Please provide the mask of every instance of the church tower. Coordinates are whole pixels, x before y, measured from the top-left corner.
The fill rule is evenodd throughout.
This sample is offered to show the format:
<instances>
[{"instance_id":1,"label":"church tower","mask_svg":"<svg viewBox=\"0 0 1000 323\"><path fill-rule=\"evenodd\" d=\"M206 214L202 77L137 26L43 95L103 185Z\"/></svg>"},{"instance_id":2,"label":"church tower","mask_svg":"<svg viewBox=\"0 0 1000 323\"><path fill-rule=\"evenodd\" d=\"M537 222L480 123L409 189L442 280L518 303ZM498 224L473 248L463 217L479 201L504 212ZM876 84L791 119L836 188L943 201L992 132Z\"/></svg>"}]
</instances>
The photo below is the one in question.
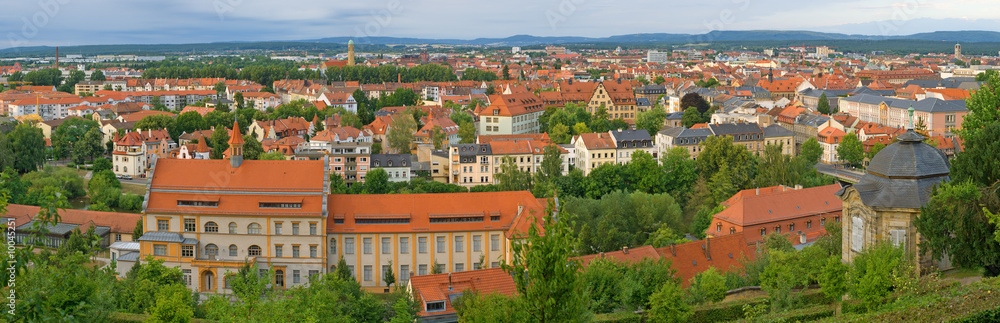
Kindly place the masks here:
<instances>
[{"instance_id":1,"label":"church tower","mask_svg":"<svg viewBox=\"0 0 1000 323\"><path fill-rule=\"evenodd\" d=\"M347 65L350 66L355 66L355 55L354 44L353 40L349 40L348 47L348 61Z\"/></svg>"},{"instance_id":2,"label":"church tower","mask_svg":"<svg viewBox=\"0 0 1000 323\"><path fill-rule=\"evenodd\" d=\"M234 121L233 129L230 134L230 137L228 142L230 146L230 153L231 151L230 159L231 167L236 168L240 167L243 161L243 153L242 151L244 143L245 143L239 129L238 121Z\"/></svg>"},{"instance_id":3,"label":"church tower","mask_svg":"<svg viewBox=\"0 0 1000 323\"><path fill-rule=\"evenodd\" d=\"M959 44L955 44L954 49L954 53L955 59L962 59L963 57L961 51L961 45Z\"/></svg>"}]
</instances>

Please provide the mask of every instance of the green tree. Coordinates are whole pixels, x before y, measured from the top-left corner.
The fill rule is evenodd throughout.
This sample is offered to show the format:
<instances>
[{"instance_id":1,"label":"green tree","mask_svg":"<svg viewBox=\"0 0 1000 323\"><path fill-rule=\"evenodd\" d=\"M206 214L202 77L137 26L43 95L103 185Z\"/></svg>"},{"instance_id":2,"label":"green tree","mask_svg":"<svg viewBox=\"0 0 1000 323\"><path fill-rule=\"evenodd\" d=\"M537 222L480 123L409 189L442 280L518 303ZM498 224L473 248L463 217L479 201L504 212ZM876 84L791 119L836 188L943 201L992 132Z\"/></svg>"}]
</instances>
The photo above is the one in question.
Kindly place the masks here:
<instances>
[{"instance_id":1,"label":"green tree","mask_svg":"<svg viewBox=\"0 0 1000 323\"><path fill-rule=\"evenodd\" d=\"M393 265L391 259L388 264L388 269L390 270L385 270L383 273L383 281L388 289L388 287L389 287L396 282L396 279L393 270L392 271Z\"/></svg>"},{"instance_id":2,"label":"green tree","mask_svg":"<svg viewBox=\"0 0 1000 323\"><path fill-rule=\"evenodd\" d=\"M335 273L338 278L342 280L348 281L349 280L353 280L353 273L349 269L349 267L342 254L337 264Z\"/></svg>"},{"instance_id":3,"label":"green tree","mask_svg":"<svg viewBox=\"0 0 1000 323\"><path fill-rule=\"evenodd\" d=\"M803 158L810 165L815 165L819 160L823 153L823 149L816 138L811 137L804 142L801 147L801 151L799 157Z\"/></svg>"},{"instance_id":4,"label":"green tree","mask_svg":"<svg viewBox=\"0 0 1000 323\"><path fill-rule=\"evenodd\" d=\"M259 159L264 152L262 146L260 142L256 140L255 136L248 134L243 135L244 144L243 149L243 156L244 160L255 160Z\"/></svg>"},{"instance_id":5,"label":"green tree","mask_svg":"<svg viewBox=\"0 0 1000 323\"><path fill-rule=\"evenodd\" d=\"M520 169L513 157L508 156L504 156L501 161L498 173L494 174L495 181L500 191L516 191L529 190L531 183L531 174L528 172Z\"/></svg>"},{"instance_id":6,"label":"green tree","mask_svg":"<svg viewBox=\"0 0 1000 323\"><path fill-rule=\"evenodd\" d=\"M94 161L92 170L95 174L102 171L108 170L112 170L113 166L113 165L110 159L104 158L98 158L98 159Z\"/></svg>"},{"instance_id":7,"label":"green tree","mask_svg":"<svg viewBox=\"0 0 1000 323\"><path fill-rule=\"evenodd\" d=\"M999 225L990 222L986 212L997 213L1000 209L1000 199L997 195L997 185L987 188L977 187L974 182L968 181L942 183L934 189L929 201L922 209L914 223L921 237L920 246L922 250L930 250L934 259L941 260L946 253L954 266L965 268L973 268L982 267L986 270L984 275L990 277L1000 275L1000 243L993 239Z\"/></svg>"},{"instance_id":8,"label":"green tree","mask_svg":"<svg viewBox=\"0 0 1000 323\"><path fill-rule=\"evenodd\" d=\"M382 152L382 143L378 142L376 142L372 144L371 153L374 154L381 154Z\"/></svg>"},{"instance_id":9,"label":"green tree","mask_svg":"<svg viewBox=\"0 0 1000 323\"><path fill-rule=\"evenodd\" d=\"M582 122L579 122L573 126L573 133L577 135L585 133L590 133L592 132L586 124Z\"/></svg>"},{"instance_id":10,"label":"green tree","mask_svg":"<svg viewBox=\"0 0 1000 323\"><path fill-rule=\"evenodd\" d=\"M530 321L530 317L526 314L524 301L522 297L514 296L507 296L496 293L484 294L474 291L469 291L462 294L454 303L454 305L460 322L479 323L504 322L526 322Z\"/></svg>"},{"instance_id":11,"label":"green tree","mask_svg":"<svg viewBox=\"0 0 1000 323\"><path fill-rule=\"evenodd\" d=\"M174 130L178 135L186 133L192 133L195 131L210 129L206 121L198 111L188 111L177 116L174 122Z\"/></svg>"},{"instance_id":12,"label":"green tree","mask_svg":"<svg viewBox=\"0 0 1000 323\"><path fill-rule=\"evenodd\" d=\"M558 222L553 214L554 202L549 199L549 204L544 214L529 214L532 223L524 239L514 241L512 248L513 259L511 263L503 263L501 267L513 277L518 292L525 300L526 312L533 322L579 322L588 320L591 314L588 310L578 275L579 268L578 261L571 259L576 242L573 236L572 226L573 216L567 212L559 212ZM542 235L539 227L544 228L545 233Z\"/></svg>"},{"instance_id":13,"label":"green tree","mask_svg":"<svg viewBox=\"0 0 1000 323\"><path fill-rule=\"evenodd\" d=\"M886 303L894 291L900 291L913 287L916 273L903 249L884 241L867 248L853 259L848 275L848 292L852 299L858 300L869 310L873 310Z\"/></svg>"},{"instance_id":14,"label":"green tree","mask_svg":"<svg viewBox=\"0 0 1000 323\"><path fill-rule=\"evenodd\" d=\"M233 96L234 101L236 105L237 110L242 109L245 107L245 101L242 92L236 92Z\"/></svg>"},{"instance_id":15,"label":"green tree","mask_svg":"<svg viewBox=\"0 0 1000 323\"><path fill-rule=\"evenodd\" d=\"M975 131L963 130L962 137L965 141L963 149L952 162L952 177L958 181L971 181L981 187L990 186L1000 180L1000 159L996 158L1000 153L1000 121L994 121L994 123L986 125Z\"/></svg>"},{"instance_id":16,"label":"green tree","mask_svg":"<svg viewBox=\"0 0 1000 323\"><path fill-rule=\"evenodd\" d=\"M823 268L820 276L819 283L822 293L827 297L836 301L840 301L843 295L847 293L847 276L848 266L843 263L839 256L827 257L826 263Z\"/></svg>"},{"instance_id":17,"label":"green tree","mask_svg":"<svg viewBox=\"0 0 1000 323\"><path fill-rule=\"evenodd\" d=\"M270 160L275 161L286 160L286 158L284 154L279 151L273 151L269 152L263 153L258 156L258 160Z\"/></svg>"},{"instance_id":18,"label":"green tree","mask_svg":"<svg viewBox=\"0 0 1000 323\"><path fill-rule=\"evenodd\" d=\"M866 156L869 160L874 158L875 155L882 150L885 146L885 145L880 142L877 142L872 146L866 154Z\"/></svg>"},{"instance_id":19,"label":"green tree","mask_svg":"<svg viewBox=\"0 0 1000 323\"><path fill-rule=\"evenodd\" d=\"M105 148L102 142L103 138L103 133L97 128L92 128L85 133L85 134L77 144L75 152L78 158L82 159L84 158L92 160L102 156Z\"/></svg>"},{"instance_id":20,"label":"green tree","mask_svg":"<svg viewBox=\"0 0 1000 323\"><path fill-rule=\"evenodd\" d=\"M75 149L78 142L81 141L90 129L100 129L100 125L96 121L82 118L69 118L63 122L60 126L53 130L51 137L52 144L55 156L62 157L81 157L80 159L74 158L76 163L83 163L82 154L77 153Z\"/></svg>"},{"instance_id":21,"label":"green tree","mask_svg":"<svg viewBox=\"0 0 1000 323\"><path fill-rule=\"evenodd\" d=\"M767 187L779 185L793 186L801 183L801 175L796 168L795 160L793 160L791 156L783 154L783 143L766 145L763 156L759 160L757 174L755 181L757 187Z\"/></svg>"},{"instance_id":22,"label":"green tree","mask_svg":"<svg viewBox=\"0 0 1000 323\"><path fill-rule=\"evenodd\" d=\"M702 121L702 118L696 107L689 107L683 111L685 111L682 118L682 123L684 127L689 128Z\"/></svg>"},{"instance_id":23,"label":"green tree","mask_svg":"<svg viewBox=\"0 0 1000 323\"><path fill-rule=\"evenodd\" d=\"M46 68L44 69L40 69L26 73L23 77L23 81L36 86L59 86L63 80L62 73L60 70L52 68Z\"/></svg>"},{"instance_id":24,"label":"green tree","mask_svg":"<svg viewBox=\"0 0 1000 323\"><path fill-rule=\"evenodd\" d=\"M838 158L847 162L854 167L860 167L864 156L864 152L862 144L855 134L849 133L843 137L837 149Z\"/></svg>"},{"instance_id":25,"label":"green tree","mask_svg":"<svg viewBox=\"0 0 1000 323\"><path fill-rule=\"evenodd\" d=\"M364 184L364 190L366 194L387 194L391 193L391 186L388 180L388 173L382 168L375 168L367 173Z\"/></svg>"},{"instance_id":26,"label":"green tree","mask_svg":"<svg viewBox=\"0 0 1000 323\"><path fill-rule=\"evenodd\" d=\"M224 81L220 81L213 86L213 90L215 91L217 96L216 97L220 103L223 97L222 93L226 91L227 87Z\"/></svg>"},{"instance_id":27,"label":"green tree","mask_svg":"<svg viewBox=\"0 0 1000 323\"><path fill-rule=\"evenodd\" d=\"M658 105L654 105L651 110L640 112L638 115L635 123L636 125L636 129L645 129L647 133L654 137L664 126L667 115L665 110Z\"/></svg>"},{"instance_id":28,"label":"green tree","mask_svg":"<svg viewBox=\"0 0 1000 323\"><path fill-rule=\"evenodd\" d=\"M549 144L543 150L543 157L540 172L545 178L550 179L562 176L563 166L562 168L561 148L555 145Z\"/></svg>"},{"instance_id":29,"label":"green tree","mask_svg":"<svg viewBox=\"0 0 1000 323\"><path fill-rule=\"evenodd\" d=\"M135 129L144 131L147 130L157 130L166 129L172 138L178 138L181 133L176 133L176 120L172 116L160 114L146 116L135 123Z\"/></svg>"},{"instance_id":30,"label":"green tree","mask_svg":"<svg viewBox=\"0 0 1000 323\"><path fill-rule=\"evenodd\" d=\"M222 159L225 151L229 149L229 133L225 127L218 127L213 133L210 139L212 150L210 154L211 159Z\"/></svg>"},{"instance_id":31,"label":"green tree","mask_svg":"<svg viewBox=\"0 0 1000 323\"><path fill-rule=\"evenodd\" d=\"M711 106L702 96L696 93L689 93L684 95L681 99L680 103L681 109L686 110L691 107L697 108L699 115L703 115L710 110Z\"/></svg>"},{"instance_id":32,"label":"green tree","mask_svg":"<svg viewBox=\"0 0 1000 323\"><path fill-rule=\"evenodd\" d=\"M416 129L416 122L407 112L396 116L389 128L386 139L390 148L397 153L404 154L410 152L410 146L413 140L414 132Z\"/></svg>"},{"instance_id":33,"label":"green tree","mask_svg":"<svg viewBox=\"0 0 1000 323\"><path fill-rule=\"evenodd\" d=\"M658 76L654 78L653 81L654 84L661 84L665 82L666 81L664 77L662 76Z\"/></svg>"},{"instance_id":34,"label":"green tree","mask_svg":"<svg viewBox=\"0 0 1000 323\"><path fill-rule=\"evenodd\" d=\"M92 81L106 81L106 78L102 71L98 69L93 72L90 79Z\"/></svg>"},{"instance_id":35,"label":"green tree","mask_svg":"<svg viewBox=\"0 0 1000 323\"><path fill-rule=\"evenodd\" d=\"M684 300L684 292L678 283L669 282L661 286L650 298L648 307L650 308L648 318L654 322L682 322L687 320L693 314L691 308Z\"/></svg>"},{"instance_id":36,"label":"green tree","mask_svg":"<svg viewBox=\"0 0 1000 323\"><path fill-rule=\"evenodd\" d=\"M137 222L137 223L133 230L132 236L132 240L134 241L138 241L138 239L142 236L144 231L143 228L143 222L141 217Z\"/></svg>"},{"instance_id":37,"label":"green tree","mask_svg":"<svg viewBox=\"0 0 1000 323\"><path fill-rule=\"evenodd\" d=\"M194 312L191 305L191 294L185 286L178 284L173 284L160 289L156 297L157 298L156 305L150 309L150 315L146 322L167 323L184 323L189 322L193 316Z\"/></svg>"},{"instance_id":38,"label":"green tree","mask_svg":"<svg viewBox=\"0 0 1000 323\"><path fill-rule=\"evenodd\" d=\"M825 93L823 93L819 99L817 109L820 113L826 115L830 115L832 111L830 106L829 101Z\"/></svg>"},{"instance_id":39,"label":"green tree","mask_svg":"<svg viewBox=\"0 0 1000 323\"><path fill-rule=\"evenodd\" d=\"M806 284L805 276L800 267L795 265L798 261L794 249L790 251L778 250L767 250L769 263L761 275L761 288L768 293L771 300L772 309L777 310L789 308L795 301L796 296L792 292L792 288ZM784 238L777 234L779 240Z\"/></svg>"},{"instance_id":40,"label":"green tree","mask_svg":"<svg viewBox=\"0 0 1000 323\"><path fill-rule=\"evenodd\" d=\"M461 139L460 144L467 144L474 143L476 139L476 130L474 125L470 122L462 122L459 127L459 132L458 134Z\"/></svg>"},{"instance_id":41,"label":"green tree","mask_svg":"<svg viewBox=\"0 0 1000 323\"><path fill-rule=\"evenodd\" d=\"M550 127L549 132L550 137L553 143L560 144L566 144L570 143L572 137L571 130L569 127L561 123L556 123Z\"/></svg>"},{"instance_id":42,"label":"green tree","mask_svg":"<svg viewBox=\"0 0 1000 323\"><path fill-rule=\"evenodd\" d=\"M435 125L432 129L430 135L435 149L442 149L443 144L445 139L446 139L447 135L440 126Z\"/></svg>"},{"instance_id":43,"label":"green tree","mask_svg":"<svg viewBox=\"0 0 1000 323\"><path fill-rule=\"evenodd\" d=\"M343 177L340 174L332 173L330 175L330 190L331 194L345 194L348 189L345 182Z\"/></svg>"},{"instance_id":44,"label":"green tree","mask_svg":"<svg viewBox=\"0 0 1000 323\"><path fill-rule=\"evenodd\" d=\"M692 277L689 292L696 303L701 303L707 301L715 303L721 301L725 298L727 289L726 286L726 278L717 271L714 266Z\"/></svg>"}]
</instances>

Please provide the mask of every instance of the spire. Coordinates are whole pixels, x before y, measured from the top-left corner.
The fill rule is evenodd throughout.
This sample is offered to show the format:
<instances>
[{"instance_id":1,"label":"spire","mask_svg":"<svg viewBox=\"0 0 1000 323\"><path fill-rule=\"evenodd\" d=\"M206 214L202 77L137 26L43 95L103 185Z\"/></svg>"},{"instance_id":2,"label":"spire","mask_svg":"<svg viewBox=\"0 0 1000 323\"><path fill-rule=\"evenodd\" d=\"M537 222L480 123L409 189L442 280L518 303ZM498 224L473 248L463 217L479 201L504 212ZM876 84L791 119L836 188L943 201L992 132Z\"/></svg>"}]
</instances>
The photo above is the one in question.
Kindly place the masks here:
<instances>
[{"instance_id":1,"label":"spire","mask_svg":"<svg viewBox=\"0 0 1000 323\"><path fill-rule=\"evenodd\" d=\"M233 128L231 131L229 141L231 156L230 157L230 163L233 168L238 168L242 164L243 160L243 155L242 151L244 143L244 141L240 132L238 121L234 120Z\"/></svg>"}]
</instances>

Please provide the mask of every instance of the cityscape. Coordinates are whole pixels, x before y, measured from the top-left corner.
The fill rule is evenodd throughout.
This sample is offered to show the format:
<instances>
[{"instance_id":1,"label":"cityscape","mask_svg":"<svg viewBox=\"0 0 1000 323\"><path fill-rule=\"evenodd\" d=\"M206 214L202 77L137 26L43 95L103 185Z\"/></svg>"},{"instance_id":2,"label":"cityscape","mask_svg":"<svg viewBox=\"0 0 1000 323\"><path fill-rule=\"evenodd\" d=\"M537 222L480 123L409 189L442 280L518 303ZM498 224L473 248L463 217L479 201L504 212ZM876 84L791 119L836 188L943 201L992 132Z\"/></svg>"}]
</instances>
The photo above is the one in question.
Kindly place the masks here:
<instances>
[{"instance_id":1,"label":"cityscape","mask_svg":"<svg viewBox=\"0 0 1000 323\"><path fill-rule=\"evenodd\" d=\"M7 241L4 322L1000 322L1000 49L997 4L930 1L779 5L738 1L726 4L633 4L578 0L537 3L516 0L488 15L455 4L400 2L351 4L298 1L285 5L227 0L165 8L107 0L91 6L65 1L11 4L0 26L9 40L0 45L0 218ZM115 8L123 20L108 26L93 19L97 7ZM678 12L664 22L655 9Z\"/></svg>"}]
</instances>

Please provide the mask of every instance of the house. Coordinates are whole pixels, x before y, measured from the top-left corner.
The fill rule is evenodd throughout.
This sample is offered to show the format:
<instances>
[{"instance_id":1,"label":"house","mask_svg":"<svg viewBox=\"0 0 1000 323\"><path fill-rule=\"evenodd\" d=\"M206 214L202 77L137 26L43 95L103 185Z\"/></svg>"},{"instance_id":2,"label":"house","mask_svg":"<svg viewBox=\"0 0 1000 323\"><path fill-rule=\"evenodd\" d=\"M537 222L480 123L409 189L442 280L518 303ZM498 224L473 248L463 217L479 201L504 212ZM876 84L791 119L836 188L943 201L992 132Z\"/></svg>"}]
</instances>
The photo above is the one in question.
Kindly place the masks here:
<instances>
[{"instance_id":1,"label":"house","mask_svg":"<svg viewBox=\"0 0 1000 323\"><path fill-rule=\"evenodd\" d=\"M263 142L264 138L277 139L293 136L303 137L312 128L312 124L301 117L291 117L285 119L261 121L254 120L248 128L247 132L255 137L259 141Z\"/></svg>"},{"instance_id":2,"label":"house","mask_svg":"<svg viewBox=\"0 0 1000 323\"><path fill-rule=\"evenodd\" d=\"M506 296L513 296L517 294L515 282L511 276L500 268L489 268L486 269L428 275L418 275L412 276L407 285L407 290L413 295L420 298L421 305L420 310L417 314L421 322L458 322L458 317L453 302L466 293L477 292L484 295L495 294Z\"/></svg>"},{"instance_id":3,"label":"house","mask_svg":"<svg viewBox=\"0 0 1000 323\"><path fill-rule=\"evenodd\" d=\"M121 136L115 132L113 156L114 173L118 175L126 175L136 177L145 177L150 169L154 168L158 160L169 156L168 152L177 146L164 128L160 130L152 130L128 132Z\"/></svg>"},{"instance_id":4,"label":"house","mask_svg":"<svg viewBox=\"0 0 1000 323\"><path fill-rule=\"evenodd\" d=\"M783 155L796 156L797 154L795 142L795 133L777 124L773 124L763 129L765 147L768 145L779 145L782 147L781 152Z\"/></svg>"},{"instance_id":5,"label":"house","mask_svg":"<svg viewBox=\"0 0 1000 323\"><path fill-rule=\"evenodd\" d=\"M592 114L597 114L600 108L606 109L611 119L622 119L629 123L634 123L636 115L636 100L631 83L627 80L624 84L621 79L614 81L610 81L598 82L587 104L587 110Z\"/></svg>"},{"instance_id":6,"label":"house","mask_svg":"<svg viewBox=\"0 0 1000 323\"><path fill-rule=\"evenodd\" d=\"M656 148L652 138L645 129L632 130L628 129L624 130L623 129L608 131L617 146L616 163L623 165L630 162L633 154L639 151L643 151L652 156L654 160L658 160L659 153Z\"/></svg>"},{"instance_id":7,"label":"house","mask_svg":"<svg viewBox=\"0 0 1000 323\"><path fill-rule=\"evenodd\" d=\"M364 182L370 166L371 146L372 144L368 142L331 142L329 145L329 165L331 174L340 175L349 186L356 182Z\"/></svg>"},{"instance_id":8,"label":"house","mask_svg":"<svg viewBox=\"0 0 1000 323\"><path fill-rule=\"evenodd\" d=\"M340 107L351 113L357 113L358 106L357 102L353 97L353 93L323 93L316 99L323 102L330 107Z\"/></svg>"},{"instance_id":9,"label":"house","mask_svg":"<svg viewBox=\"0 0 1000 323\"><path fill-rule=\"evenodd\" d=\"M194 111L198 113L203 117L208 113L216 110L214 109L216 108L210 107L186 106L177 114L179 115L183 114L187 112Z\"/></svg>"},{"instance_id":10,"label":"house","mask_svg":"<svg viewBox=\"0 0 1000 323\"><path fill-rule=\"evenodd\" d=\"M721 203L726 209L713 216L712 224L706 231L707 236L714 237L740 233L744 236L748 244L764 240L769 233L805 235L807 241L813 240L825 232L824 227L827 221L840 221L842 205L835 194L841 187L838 183L824 186L809 188L778 186L743 190Z\"/></svg>"},{"instance_id":11,"label":"house","mask_svg":"<svg viewBox=\"0 0 1000 323\"><path fill-rule=\"evenodd\" d=\"M386 289L382 278L385 271L393 271L399 284L407 284L411 276L429 275L436 264L439 273L455 273L488 268L498 268L501 262L508 262L512 260L511 244L527 231L533 217L540 217L545 207L527 191L513 191L508 192L369 195L329 195L330 219L327 227L330 245L329 259L338 260L343 256L349 270L365 289L382 292Z\"/></svg>"},{"instance_id":12,"label":"house","mask_svg":"<svg viewBox=\"0 0 1000 323\"><path fill-rule=\"evenodd\" d=\"M692 158L696 159L704 147L701 143L705 141L708 137L713 135L711 131L707 128L695 129L690 129L683 127L674 127L657 132L655 145L660 156L666 155L668 151L676 147L681 147L685 149Z\"/></svg>"},{"instance_id":13,"label":"house","mask_svg":"<svg viewBox=\"0 0 1000 323\"><path fill-rule=\"evenodd\" d=\"M589 174L592 170L603 164L613 163L617 163L617 147L615 142L610 133L584 133L573 137L572 142L576 152L577 168L582 170L585 175Z\"/></svg>"},{"instance_id":14,"label":"house","mask_svg":"<svg viewBox=\"0 0 1000 323\"><path fill-rule=\"evenodd\" d=\"M747 148L747 150L759 156L763 149L764 142L765 142L763 129L756 123L731 123L727 124L709 124L707 128L716 136L727 136L731 137L734 145L741 145Z\"/></svg>"},{"instance_id":15,"label":"house","mask_svg":"<svg viewBox=\"0 0 1000 323\"><path fill-rule=\"evenodd\" d=\"M961 129L964 118L968 113L965 100L943 100L936 98L928 98L918 101L890 98L868 94L861 94L839 99L840 111L844 112L856 117L862 121L876 123L887 127L904 128L910 125L909 109L914 108L914 124L925 129L932 135L948 135L956 129Z\"/></svg>"},{"instance_id":16,"label":"house","mask_svg":"<svg viewBox=\"0 0 1000 323\"><path fill-rule=\"evenodd\" d=\"M479 134L514 134L535 133L539 132L539 126L538 119L544 111L543 103L539 97L531 93L517 93L513 94L501 94L490 96L491 105L483 107L477 107L475 114L479 120Z\"/></svg>"},{"instance_id":17,"label":"house","mask_svg":"<svg viewBox=\"0 0 1000 323\"><path fill-rule=\"evenodd\" d=\"M244 103L247 107L252 103L254 108L258 110L263 111L269 108L275 108L282 104L280 96L276 94L267 92L244 92L242 93L245 103Z\"/></svg>"},{"instance_id":18,"label":"house","mask_svg":"<svg viewBox=\"0 0 1000 323\"><path fill-rule=\"evenodd\" d=\"M386 171L390 182L405 182L410 180L413 174L411 169L412 163L412 154L372 154L370 157L369 171L376 168L380 168Z\"/></svg>"},{"instance_id":19,"label":"house","mask_svg":"<svg viewBox=\"0 0 1000 323\"><path fill-rule=\"evenodd\" d=\"M672 268L676 270L675 274L682 282L682 286L689 287L693 278L698 274L710 268L714 268L722 273L740 269L748 261L756 258L758 248L746 240L744 235L738 234L732 234L714 237L707 237L706 239L658 248L656 250L662 258L670 261Z\"/></svg>"},{"instance_id":20,"label":"house","mask_svg":"<svg viewBox=\"0 0 1000 323\"><path fill-rule=\"evenodd\" d=\"M819 131L817 136L820 144L823 149L823 154L820 160L826 163L836 163L841 161L837 150L841 141L847 133L833 126L828 126Z\"/></svg>"}]
</instances>

